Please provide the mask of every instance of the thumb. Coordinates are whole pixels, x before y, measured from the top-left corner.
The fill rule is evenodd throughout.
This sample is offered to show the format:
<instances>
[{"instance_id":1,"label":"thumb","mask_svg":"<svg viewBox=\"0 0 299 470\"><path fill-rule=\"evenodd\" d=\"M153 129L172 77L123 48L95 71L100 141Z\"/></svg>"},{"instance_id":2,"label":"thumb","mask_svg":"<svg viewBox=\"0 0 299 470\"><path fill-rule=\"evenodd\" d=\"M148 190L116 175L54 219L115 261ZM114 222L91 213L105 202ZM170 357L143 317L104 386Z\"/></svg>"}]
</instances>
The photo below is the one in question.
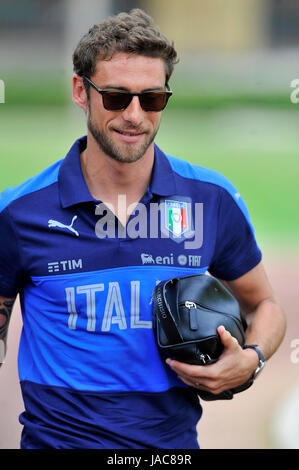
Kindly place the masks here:
<instances>
[{"instance_id":1,"label":"thumb","mask_svg":"<svg viewBox=\"0 0 299 470\"><path fill-rule=\"evenodd\" d=\"M238 341L231 335L229 331L225 329L225 327L221 325L217 329L219 335L222 343L225 348L234 349L238 347Z\"/></svg>"}]
</instances>

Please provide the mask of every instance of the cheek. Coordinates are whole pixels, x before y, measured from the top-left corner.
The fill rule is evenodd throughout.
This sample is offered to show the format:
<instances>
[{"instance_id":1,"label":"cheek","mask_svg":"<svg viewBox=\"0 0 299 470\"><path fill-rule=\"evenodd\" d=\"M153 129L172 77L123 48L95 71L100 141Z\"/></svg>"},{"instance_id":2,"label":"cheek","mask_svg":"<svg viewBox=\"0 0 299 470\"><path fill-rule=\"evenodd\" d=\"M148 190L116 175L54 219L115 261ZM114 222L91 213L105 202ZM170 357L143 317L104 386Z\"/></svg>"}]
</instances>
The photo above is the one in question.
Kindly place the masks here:
<instances>
[{"instance_id":1,"label":"cheek","mask_svg":"<svg viewBox=\"0 0 299 470\"><path fill-rule=\"evenodd\" d=\"M103 128L107 127L107 126L111 120L111 118L108 114L108 112L103 108L102 110L102 106L97 103L89 103L88 109L87 112L87 117L88 121L92 122L92 124L102 129Z\"/></svg>"},{"instance_id":2,"label":"cheek","mask_svg":"<svg viewBox=\"0 0 299 470\"><path fill-rule=\"evenodd\" d=\"M151 115L150 119L152 123L153 128L156 129L159 127L161 120L161 113L150 113L152 116Z\"/></svg>"}]
</instances>

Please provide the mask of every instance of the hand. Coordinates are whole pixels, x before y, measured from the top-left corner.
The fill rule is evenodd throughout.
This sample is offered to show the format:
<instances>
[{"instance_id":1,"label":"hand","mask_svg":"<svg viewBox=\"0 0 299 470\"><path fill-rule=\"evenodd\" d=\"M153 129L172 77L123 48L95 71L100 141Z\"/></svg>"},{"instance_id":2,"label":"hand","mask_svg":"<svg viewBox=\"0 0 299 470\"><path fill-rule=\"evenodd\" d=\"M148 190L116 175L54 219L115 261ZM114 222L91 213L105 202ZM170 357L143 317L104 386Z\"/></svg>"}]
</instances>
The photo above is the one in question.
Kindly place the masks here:
<instances>
[{"instance_id":1,"label":"hand","mask_svg":"<svg viewBox=\"0 0 299 470\"><path fill-rule=\"evenodd\" d=\"M206 366L192 365L169 359L166 360L167 364L175 371L180 379L186 384L193 387L216 394L243 384L251 377L258 364L258 357L255 351L251 349L242 349L238 342L223 326L219 326L217 330L224 348L222 353L217 362Z\"/></svg>"}]
</instances>

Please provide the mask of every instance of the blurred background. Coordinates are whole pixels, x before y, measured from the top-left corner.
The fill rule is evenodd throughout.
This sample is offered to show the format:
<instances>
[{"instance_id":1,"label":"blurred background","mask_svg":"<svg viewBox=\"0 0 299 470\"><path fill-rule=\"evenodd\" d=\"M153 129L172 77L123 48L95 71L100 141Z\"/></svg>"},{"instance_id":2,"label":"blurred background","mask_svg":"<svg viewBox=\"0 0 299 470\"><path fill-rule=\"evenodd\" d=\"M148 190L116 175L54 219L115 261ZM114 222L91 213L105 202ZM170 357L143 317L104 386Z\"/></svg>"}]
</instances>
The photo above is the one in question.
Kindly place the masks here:
<instances>
[{"instance_id":1,"label":"blurred background","mask_svg":"<svg viewBox=\"0 0 299 470\"><path fill-rule=\"evenodd\" d=\"M299 212L298 208L299 154L298 132L299 124L299 87L297 92L293 81L299 78L299 1L293 0L105 0L0 0L0 190L20 183L65 155L75 139L86 133L84 115L71 101L72 52L80 38L91 26L110 15L139 6L152 16L164 34L174 41L180 59L170 83L174 93L164 114L157 142L165 152L220 172L229 178L239 190L247 203L258 241L264 253L264 260L270 281L287 315L288 329L283 343L252 388L228 402L203 403L204 413L198 427L201 448L299 448L299 364L293 346L299 343L298 301L299 259ZM18 415L23 409L18 383L16 358L21 325L20 310L16 303L10 327L7 359L0 372L0 448L19 448L21 427L18 422Z\"/></svg>"}]
</instances>

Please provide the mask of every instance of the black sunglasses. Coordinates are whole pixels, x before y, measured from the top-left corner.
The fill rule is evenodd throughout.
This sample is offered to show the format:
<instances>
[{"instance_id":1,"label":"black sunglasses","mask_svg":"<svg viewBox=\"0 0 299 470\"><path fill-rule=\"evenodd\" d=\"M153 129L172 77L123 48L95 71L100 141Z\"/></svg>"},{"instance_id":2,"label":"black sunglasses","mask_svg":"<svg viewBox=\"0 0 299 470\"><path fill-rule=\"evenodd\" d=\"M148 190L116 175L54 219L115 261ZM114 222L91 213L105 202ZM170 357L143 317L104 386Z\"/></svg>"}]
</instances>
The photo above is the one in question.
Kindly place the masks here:
<instances>
[{"instance_id":1,"label":"black sunglasses","mask_svg":"<svg viewBox=\"0 0 299 470\"><path fill-rule=\"evenodd\" d=\"M141 108L145 111L151 111L160 112L166 107L168 100L172 94L172 91L168 90L164 91L147 91L139 93L134 93L126 91L115 89L99 89L90 79L83 75L83 79L87 81L96 91L102 95L103 105L106 110L115 111L122 111L128 107L132 100L133 96L138 96Z\"/></svg>"}]
</instances>

